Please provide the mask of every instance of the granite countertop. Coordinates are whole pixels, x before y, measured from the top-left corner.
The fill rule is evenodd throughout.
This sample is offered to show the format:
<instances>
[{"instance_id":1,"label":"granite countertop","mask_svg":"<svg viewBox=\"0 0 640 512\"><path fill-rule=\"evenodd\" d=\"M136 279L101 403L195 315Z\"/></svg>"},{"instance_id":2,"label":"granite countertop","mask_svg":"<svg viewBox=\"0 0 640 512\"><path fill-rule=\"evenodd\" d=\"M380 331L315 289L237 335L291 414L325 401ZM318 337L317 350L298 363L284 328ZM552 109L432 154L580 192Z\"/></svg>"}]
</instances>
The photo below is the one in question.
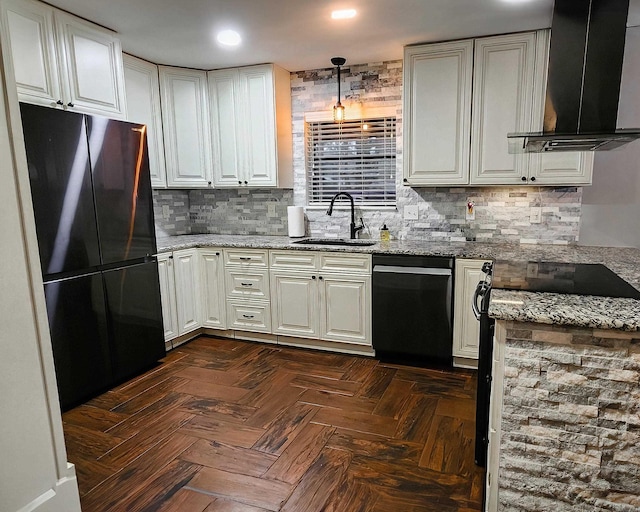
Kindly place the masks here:
<instances>
[{"instance_id":1,"label":"granite countertop","mask_svg":"<svg viewBox=\"0 0 640 512\"><path fill-rule=\"evenodd\" d=\"M205 234L157 237L158 253L195 247L226 247L325 251L442 256L478 259L493 259L527 261L551 261L569 263L602 263L634 287L640 290L640 249L551 245L528 245L513 243L403 241L378 242L372 246L362 247L311 245L298 245L287 236L228 235ZM493 290L489 313L494 319L608 329L619 329L629 331L640 331L640 300L553 293L498 290Z\"/></svg>"}]
</instances>

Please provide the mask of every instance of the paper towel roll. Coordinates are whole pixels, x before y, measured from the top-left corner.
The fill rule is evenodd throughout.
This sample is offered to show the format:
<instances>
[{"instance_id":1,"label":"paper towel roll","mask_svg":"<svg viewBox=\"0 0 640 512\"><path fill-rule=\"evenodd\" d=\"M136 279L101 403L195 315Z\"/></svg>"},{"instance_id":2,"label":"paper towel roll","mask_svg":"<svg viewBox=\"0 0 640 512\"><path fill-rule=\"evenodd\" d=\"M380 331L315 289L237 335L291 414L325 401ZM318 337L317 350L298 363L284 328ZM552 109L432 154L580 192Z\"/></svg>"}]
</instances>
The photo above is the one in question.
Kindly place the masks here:
<instances>
[{"instance_id":1,"label":"paper towel roll","mask_svg":"<svg viewBox=\"0 0 640 512\"><path fill-rule=\"evenodd\" d=\"M300 206L288 206L287 210L288 212L288 233L289 237L303 237L305 233L304 208Z\"/></svg>"}]
</instances>

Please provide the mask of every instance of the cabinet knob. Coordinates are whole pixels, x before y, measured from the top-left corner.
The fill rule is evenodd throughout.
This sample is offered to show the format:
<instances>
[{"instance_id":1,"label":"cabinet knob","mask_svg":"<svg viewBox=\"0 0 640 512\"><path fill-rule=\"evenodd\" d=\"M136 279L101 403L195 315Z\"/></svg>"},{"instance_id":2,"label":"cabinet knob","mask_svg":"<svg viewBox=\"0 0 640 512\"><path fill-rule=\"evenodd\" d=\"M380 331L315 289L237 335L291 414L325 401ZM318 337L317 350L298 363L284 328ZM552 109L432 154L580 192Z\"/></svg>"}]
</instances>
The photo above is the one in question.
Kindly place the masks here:
<instances>
[{"instance_id":1,"label":"cabinet knob","mask_svg":"<svg viewBox=\"0 0 640 512\"><path fill-rule=\"evenodd\" d=\"M323 280L323 277L321 276L319 276L319 280Z\"/></svg>"},{"instance_id":2,"label":"cabinet knob","mask_svg":"<svg viewBox=\"0 0 640 512\"><path fill-rule=\"evenodd\" d=\"M530 180L531 182L535 182L536 180L535 176L533 177L531 177Z\"/></svg>"},{"instance_id":3,"label":"cabinet knob","mask_svg":"<svg viewBox=\"0 0 640 512\"><path fill-rule=\"evenodd\" d=\"M524 176L522 176L521 179L521 181L526 182L527 180L528 179Z\"/></svg>"},{"instance_id":4,"label":"cabinet knob","mask_svg":"<svg viewBox=\"0 0 640 512\"><path fill-rule=\"evenodd\" d=\"M66 105L69 107L73 108L74 106L75 105L71 102L70 102Z\"/></svg>"},{"instance_id":5,"label":"cabinet knob","mask_svg":"<svg viewBox=\"0 0 640 512\"><path fill-rule=\"evenodd\" d=\"M315 280L316 278L316 277L314 274L312 277L312 280Z\"/></svg>"},{"instance_id":6,"label":"cabinet knob","mask_svg":"<svg viewBox=\"0 0 640 512\"><path fill-rule=\"evenodd\" d=\"M174 258L173 255L171 255L167 258L171 260Z\"/></svg>"},{"instance_id":7,"label":"cabinet knob","mask_svg":"<svg viewBox=\"0 0 640 512\"><path fill-rule=\"evenodd\" d=\"M242 185L242 181L238 181L238 184L241 185Z\"/></svg>"},{"instance_id":8,"label":"cabinet knob","mask_svg":"<svg viewBox=\"0 0 640 512\"><path fill-rule=\"evenodd\" d=\"M403 182L407 183L409 181L407 180L409 179L405 178L404 177Z\"/></svg>"},{"instance_id":9,"label":"cabinet knob","mask_svg":"<svg viewBox=\"0 0 640 512\"><path fill-rule=\"evenodd\" d=\"M220 253L218 252L215 253L216 256L220 256Z\"/></svg>"},{"instance_id":10,"label":"cabinet knob","mask_svg":"<svg viewBox=\"0 0 640 512\"><path fill-rule=\"evenodd\" d=\"M245 180L244 183L246 185L248 185L248 181Z\"/></svg>"},{"instance_id":11,"label":"cabinet knob","mask_svg":"<svg viewBox=\"0 0 640 512\"><path fill-rule=\"evenodd\" d=\"M208 181L208 186L211 186L212 184L212 182L210 181Z\"/></svg>"},{"instance_id":12,"label":"cabinet knob","mask_svg":"<svg viewBox=\"0 0 640 512\"><path fill-rule=\"evenodd\" d=\"M64 104L65 103L61 100L59 100L55 103L58 105L63 106Z\"/></svg>"}]
</instances>

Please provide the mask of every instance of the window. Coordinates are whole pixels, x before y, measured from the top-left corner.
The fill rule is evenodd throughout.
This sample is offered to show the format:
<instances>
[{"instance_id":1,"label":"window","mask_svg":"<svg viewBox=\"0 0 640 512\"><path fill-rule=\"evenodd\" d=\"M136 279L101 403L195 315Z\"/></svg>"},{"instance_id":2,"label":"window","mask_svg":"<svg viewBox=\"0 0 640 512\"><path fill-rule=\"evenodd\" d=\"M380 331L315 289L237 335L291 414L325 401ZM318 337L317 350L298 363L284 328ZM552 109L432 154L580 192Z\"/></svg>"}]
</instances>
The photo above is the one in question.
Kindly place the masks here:
<instances>
[{"instance_id":1,"label":"window","mask_svg":"<svg viewBox=\"0 0 640 512\"><path fill-rule=\"evenodd\" d=\"M380 118L335 123L331 121L306 122L307 201L309 205L327 205L337 192L348 192L353 196L356 204L363 206L396 206L396 117L382 117Z\"/></svg>"}]
</instances>

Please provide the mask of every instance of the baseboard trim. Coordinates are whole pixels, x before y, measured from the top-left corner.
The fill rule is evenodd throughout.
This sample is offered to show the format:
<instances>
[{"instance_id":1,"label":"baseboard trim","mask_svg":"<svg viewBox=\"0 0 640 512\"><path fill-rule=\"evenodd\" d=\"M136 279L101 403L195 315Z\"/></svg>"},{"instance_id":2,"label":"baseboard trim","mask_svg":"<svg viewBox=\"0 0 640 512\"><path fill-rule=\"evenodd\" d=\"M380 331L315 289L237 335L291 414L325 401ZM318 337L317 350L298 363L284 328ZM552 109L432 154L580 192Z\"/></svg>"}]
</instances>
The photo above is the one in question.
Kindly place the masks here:
<instances>
[{"instance_id":1,"label":"baseboard trim","mask_svg":"<svg viewBox=\"0 0 640 512\"><path fill-rule=\"evenodd\" d=\"M264 343L303 348L315 349L323 351L375 357L375 350L370 346L362 345L345 342L334 342L307 338L286 336L245 331L229 330L206 328L200 328L169 341L173 349L203 334L217 337Z\"/></svg>"},{"instance_id":2,"label":"baseboard trim","mask_svg":"<svg viewBox=\"0 0 640 512\"><path fill-rule=\"evenodd\" d=\"M57 481L55 487L48 490L25 506L19 509L17 512L58 512L62 511L69 512L81 512L80 500L76 476L74 475L62 478Z\"/></svg>"}]
</instances>

